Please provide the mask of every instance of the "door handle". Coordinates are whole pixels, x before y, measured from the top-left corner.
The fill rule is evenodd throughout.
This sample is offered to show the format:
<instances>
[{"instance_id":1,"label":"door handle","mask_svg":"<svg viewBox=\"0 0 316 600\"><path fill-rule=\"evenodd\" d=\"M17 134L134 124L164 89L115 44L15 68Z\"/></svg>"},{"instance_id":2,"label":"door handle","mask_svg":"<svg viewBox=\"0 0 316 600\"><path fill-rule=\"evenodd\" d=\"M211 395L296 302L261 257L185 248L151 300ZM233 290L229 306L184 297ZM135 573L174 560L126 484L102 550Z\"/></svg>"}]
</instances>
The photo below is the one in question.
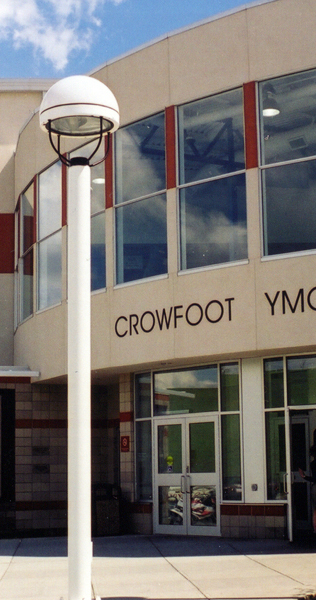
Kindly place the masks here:
<instances>
[{"instance_id":1,"label":"door handle","mask_svg":"<svg viewBox=\"0 0 316 600\"><path fill-rule=\"evenodd\" d=\"M183 474L181 477L181 493L185 493L186 492L185 477Z\"/></svg>"},{"instance_id":2,"label":"door handle","mask_svg":"<svg viewBox=\"0 0 316 600\"><path fill-rule=\"evenodd\" d=\"M187 479L186 484L186 492L190 494L191 490L191 479L190 475L187 475L186 478Z\"/></svg>"},{"instance_id":3,"label":"door handle","mask_svg":"<svg viewBox=\"0 0 316 600\"><path fill-rule=\"evenodd\" d=\"M289 474L285 473L283 475L283 483L284 493L287 494L288 494L287 479L287 475Z\"/></svg>"}]
</instances>

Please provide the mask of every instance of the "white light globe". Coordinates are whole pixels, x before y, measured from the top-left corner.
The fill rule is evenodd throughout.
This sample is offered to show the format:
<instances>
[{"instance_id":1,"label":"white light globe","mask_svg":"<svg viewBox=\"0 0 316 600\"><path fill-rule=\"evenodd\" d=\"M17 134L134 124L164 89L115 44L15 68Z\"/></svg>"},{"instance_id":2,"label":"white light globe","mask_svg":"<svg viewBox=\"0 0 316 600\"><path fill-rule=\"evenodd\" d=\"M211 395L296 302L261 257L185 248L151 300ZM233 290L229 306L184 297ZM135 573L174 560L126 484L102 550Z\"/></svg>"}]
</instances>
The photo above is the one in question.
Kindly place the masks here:
<instances>
[{"instance_id":1,"label":"white light globe","mask_svg":"<svg viewBox=\"0 0 316 600\"><path fill-rule=\"evenodd\" d=\"M119 126L119 108L115 96L107 86L98 80L91 77L78 75L67 77L56 82L47 92L44 97L39 110L40 127L44 130L48 130L61 136L70 137L86 137L100 135L100 128L102 135L116 131Z\"/></svg>"}]
</instances>

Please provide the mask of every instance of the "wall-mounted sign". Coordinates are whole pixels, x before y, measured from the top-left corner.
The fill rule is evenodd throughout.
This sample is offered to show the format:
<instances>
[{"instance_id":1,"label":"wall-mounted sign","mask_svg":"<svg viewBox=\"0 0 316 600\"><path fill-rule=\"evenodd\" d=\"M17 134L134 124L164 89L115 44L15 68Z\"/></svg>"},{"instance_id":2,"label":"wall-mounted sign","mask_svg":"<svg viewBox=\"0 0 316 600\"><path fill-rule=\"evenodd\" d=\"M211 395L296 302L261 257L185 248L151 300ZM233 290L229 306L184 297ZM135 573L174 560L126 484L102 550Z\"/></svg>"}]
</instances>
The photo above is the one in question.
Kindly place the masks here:
<instances>
[{"instance_id":1,"label":"wall-mounted sign","mask_svg":"<svg viewBox=\"0 0 316 600\"><path fill-rule=\"evenodd\" d=\"M129 452L130 450L130 436L124 435L120 437L122 438L121 439L120 442L121 452Z\"/></svg>"}]
</instances>

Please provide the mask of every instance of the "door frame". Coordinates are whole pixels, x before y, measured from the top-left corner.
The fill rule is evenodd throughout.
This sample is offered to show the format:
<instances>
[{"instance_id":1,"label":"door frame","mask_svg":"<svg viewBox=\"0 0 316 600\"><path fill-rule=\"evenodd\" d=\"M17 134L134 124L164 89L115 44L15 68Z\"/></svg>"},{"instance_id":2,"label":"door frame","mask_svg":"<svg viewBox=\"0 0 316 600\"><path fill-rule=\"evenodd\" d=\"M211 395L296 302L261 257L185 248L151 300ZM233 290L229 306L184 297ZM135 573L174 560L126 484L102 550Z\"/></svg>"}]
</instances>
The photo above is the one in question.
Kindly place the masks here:
<instances>
[{"instance_id":1,"label":"door frame","mask_svg":"<svg viewBox=\"0 0 316 600\"><path fill-rule=\"evenodd\" d=\"M311 518L311 510L310 487L308 482L301 481L303 485L308 486L307 491L307 504L308 516L307 527L296 527L296 523L294 511L295 506L294 499L294 483L300 482L300 478L296 471L293 471L292 450L292 424L296 422L305 423L305 428L306 436L305 440L306 452L306 472L309 473L309 467L308 463L309 457L309 448L312 443L310 437L312 434L311 430L310 417L311 411L316 413L316 409L314 405L307 405L309 406L288 407L286 413L286 429L287 433L286 438L287 468L287 472L286 476L287 486L286 485L288 508L287 531L289 541L293 541L294 536L297 531L305 532L312 531ZM300 411L303 411L307 414L300 414Z\"/></svg>"},{"instance_id":2,"label":"door frame","mask_svg":"<svg viewBox=\"0 0 316 600\"><path fill-rule=\"evenodd\" d=\"M155 534L194 535L220 536L220 454L219 429L219 415L213 415L197 414L195 415L191 414L178 416L174 415L155 418L153 422L153 526L153 530ZM207 473L197 474L188 472L190 446L189 439L189 427L191 423L204 423L207 422L214 422L215 473L210 483L207 482L203 485L215 485L216 489L216 525L212 526L195 525L191 524L191 504L190 500L191 486L192 482L196 481L196 485L202 485L201 480L205 476L213 475ZM166 425L181 425L182 473L158 473L158 427ZM163 525L159 523L159 486L174 486L175 490L175 502L179 503L180 498L176 497L179 490L181 490L183 506L182 509L182 525L180 522L175 525ZM175 508L175 515L178 510Z\"/></svg>"}]
</instances>

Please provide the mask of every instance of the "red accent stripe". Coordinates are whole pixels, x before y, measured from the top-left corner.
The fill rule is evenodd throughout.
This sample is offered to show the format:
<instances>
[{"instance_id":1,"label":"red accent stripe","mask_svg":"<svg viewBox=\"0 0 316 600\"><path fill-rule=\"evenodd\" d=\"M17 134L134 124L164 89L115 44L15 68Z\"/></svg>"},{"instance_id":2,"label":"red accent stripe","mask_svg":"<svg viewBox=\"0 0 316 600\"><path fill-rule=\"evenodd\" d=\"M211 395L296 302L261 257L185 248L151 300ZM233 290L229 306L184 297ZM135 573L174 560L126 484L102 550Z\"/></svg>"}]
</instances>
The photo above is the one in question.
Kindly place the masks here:
<instances>
[{"instance_id":1,"label":"red accent stripe","mask_svg":"<svg viewBox=\"0 0 316 600\"><path fill-rule=\"evenodd\" d=\"M246 169L254 168L258 167L258 147L257 126L256 103L256 86L255 82L249 82L243 85L244 95L244 112L245 134Z\"/></svg>"},{"instance_id":2,"label":"red accent stripe","mask_svg":"<svg viewBox=\"0 0 316 600\"><path fill-rule=\"evenodd\" d=\"M56 501L17 501L15 504L15 509L18 511L41 510L63 509L67 510L67 500L58 500Z\"/></svg>"},{"instance_id":3,"label":"red accent stripe","mask_svg":"<svg viewBox=\"0 0 316 600\"><path fill-rule=\"evenodd\" d=\"M227 504L224 504L220 506L221 515L240 515L263 516L284 516L286 513L286 505L255 505L235 504L231 505Z\"/></svg>"},{"instance_id":4,"label":"red accent stripe","mask_svg":"<svg viewBox=\"0 0 316 600\"><path fill-rule=\"evenodd\" d=\"M0 383L29 383L31 382L31 378L29 377L10 377L0 376Z\"/></svg>"},{"instance_id":5,"label":"red accent stripe","mask_svg":"<svg viewBox=\"0 0 316 600\"><path fill-rule=\"evenodd\" d=\"M91 426L94 429L103 429L101 428L108 429L118 427L119 425L120 420L118 419L92 419Z\"/></svg>"},{"instance_id":6,"label":"red accent stripe","mask_svg":"<svg viewBox=\"0 0 316 600\"><path fill-rule=\"evenodd\" d=\"M176 135L175 112L175 106L170 106L165 109L165 123L166 139L166 179L167 189L170 189L176 187Z\"/></svg>"},{"instance_id":7,"label":"red accent stripe","mask_svg":"<svg viewBox=\"0 0 316 600\"><path fill-rule=\"evenodd\" d=\"M0 265L0 273L14 273L14 214L8 213L0 213L0 236L1 242Z\"/></svg>"},{"instance_id":8,"label":"red accent stripe","mask_svg":"<svg viewBox=\"0 0 316 600\"><path fill-rule=\"evenodd\" d=\"M112 208L114 203L113 196L113 144L112 137L110 134L109 139L109 152L105 161L105 184L106 204L106 208Z\"/></svg>"},{"instance_id":9,"label":"red accent stripe","mask_svg":"<svg viewBox=\"0 0 316 600\"><path fill-rule=\"evenodd\" d=\"M132 422L133 420L133 413L132 411L130 412L121 412L120 415L120 421L121 423L126 422Z\"/></svg>"},{"instance_id":10,"label":"red accent stripe","mask_svg":"<svg viewBox=\"0 0 316 600\"><path fill-rule=\"evenodd\" d=\"M46 419L16 419L15 423L16 429L56 429L67 428L67 419L52 419L54 420Z\"/></svg>"}]
</instances>

